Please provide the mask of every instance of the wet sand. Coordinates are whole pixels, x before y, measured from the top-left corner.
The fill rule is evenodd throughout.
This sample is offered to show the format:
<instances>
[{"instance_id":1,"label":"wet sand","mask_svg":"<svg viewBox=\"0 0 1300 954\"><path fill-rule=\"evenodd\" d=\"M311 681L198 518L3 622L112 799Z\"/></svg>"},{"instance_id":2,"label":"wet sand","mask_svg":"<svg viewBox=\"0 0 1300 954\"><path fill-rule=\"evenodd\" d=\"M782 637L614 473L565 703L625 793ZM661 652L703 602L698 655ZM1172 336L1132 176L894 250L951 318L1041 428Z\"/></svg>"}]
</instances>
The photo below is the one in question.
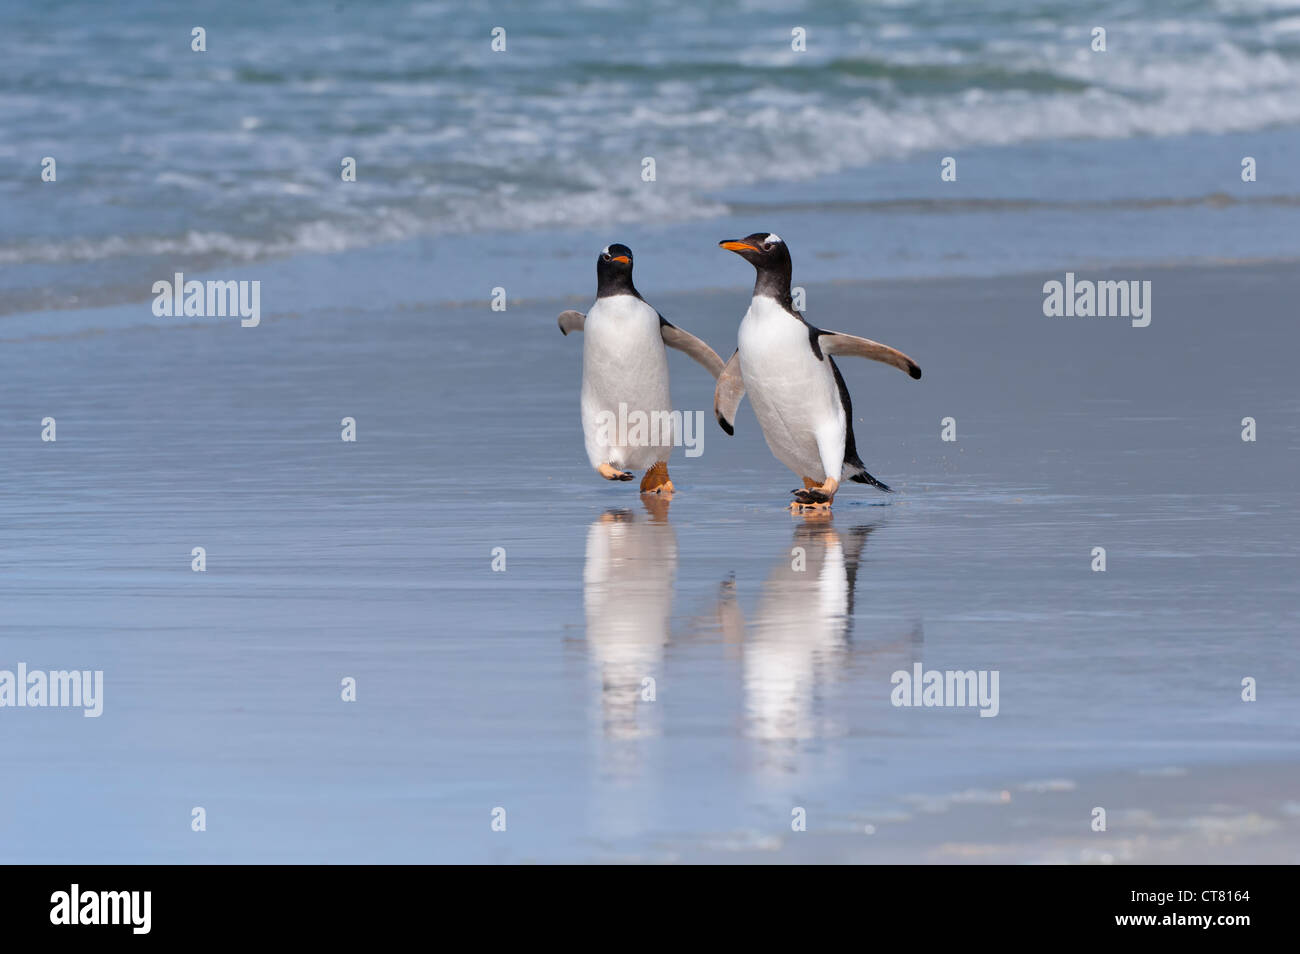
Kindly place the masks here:
<instances>
[{"instance_id":1,"label":"wet sand","mask_svg":"<svg viewBox=\"0 0 1300 954\"><path fill-rule=\"evenodd\" d=\"M777 834L769 830L721 833L704 837L691 849L649 856L645 861L723 864L737 863L1158 865L1295 864L1300 857L1300 814L1294 762L1234 765L1230 773L1217 765L1190 770L1176 766L1085 775L1081 778L985 779L984 785L941 794L900 796L892 806L809 820L805 831Z\"/></svg>"},{"instance_id":2,"label":"wet sand","mask_svg":"<svg viewBox=\"0 0 1300 954\"><path fill-rule=\"evenodd\" d=\"M1042 283L1065 272L981 280L808 284L807 314L818 325L873 337L910 353L925 371L919 382L882 365L844 361L862 459L897 495L849 486L826 522L786 513L793 477L767 452L747 404L730 439L711 423L711 381L682 355L670 357L676 406L706 412L704 455L673 458L674 499L665 507L589 472L577 417L581 340L559 335L554 314L588 299L514 301L507 312L413 300L372 310L265 307L262 325L160 323L141 310L6 344L4 393L0 667L104 669L104 715L38 708L4 711L0 755L16 781L0 790L0 856L5 862L822 860L1009 861L1273 860L1294 845L1300 735L1297 474L1294 265L1130 267L1079 275L1153 281L1153 322L1042 317ZM927 669L1000 672L999 713L891 705L891 676L919 662ZM748 289L646 296L669 318L729 355ZM915 807L970 791L995 793L928 814ZM1094 805L1111 811L1106 835L1087 830ZM1070 791L1021 791L1040 780L1069 780ZM39 421L57 417L58 443L41 443ZM191 573L191 547L207 547L207 572ZM790 832L791 807L807 810L808 832ZM190 831L192 807L206 807L208 831ZM339 440L344 416L357 420L357 443ZM1241 701L1244 677L1258 680L1258 702ZM343 678L357 679L357 702L340 701ZM1257 420L1258 441L1240 440L1244 416ZM940 440L942 418L955 417L957 442ZM264 302L292 300L292 289L264 289ZM1206 839L1221 816L1233 842ZM507 809L507 831L490 830L495 807ZM1107 572L1091 571L1096 546L1106 548ZM1143 776L1175 766L1186 776Z\"/></svg>"}]
</instances>

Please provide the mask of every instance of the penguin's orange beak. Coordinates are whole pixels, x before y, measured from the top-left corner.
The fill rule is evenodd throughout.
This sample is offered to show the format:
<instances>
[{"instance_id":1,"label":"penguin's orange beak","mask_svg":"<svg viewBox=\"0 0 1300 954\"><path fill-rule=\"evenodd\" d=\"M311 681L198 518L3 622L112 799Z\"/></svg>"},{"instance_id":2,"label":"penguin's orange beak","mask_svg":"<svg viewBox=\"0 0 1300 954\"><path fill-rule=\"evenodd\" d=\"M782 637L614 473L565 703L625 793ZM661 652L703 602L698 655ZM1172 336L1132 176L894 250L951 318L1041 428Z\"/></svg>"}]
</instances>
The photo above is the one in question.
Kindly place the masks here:
<instances>
[{"instance_id":1,"label":"penguin's orange beak","mask_svg":"<svg viewBox=\"0 0 1300 954\"><path fill-rule=\"evenodd\" d=\"M611 257L611 261L627 264L630 260L628 257L623 255L619 255Z\"/></svg>"},{"instance_id":2,"label":"penguin's orange beak","mask_svg":"<svg viewBox=\"0 0 1300 954\"><path fill-rule=\"evenodd\" d=\"M759 251L756 247L745 242L734 240L727 240L719 243L720 247L734 252L747 251Z\"/></svg>"}]
</instances>

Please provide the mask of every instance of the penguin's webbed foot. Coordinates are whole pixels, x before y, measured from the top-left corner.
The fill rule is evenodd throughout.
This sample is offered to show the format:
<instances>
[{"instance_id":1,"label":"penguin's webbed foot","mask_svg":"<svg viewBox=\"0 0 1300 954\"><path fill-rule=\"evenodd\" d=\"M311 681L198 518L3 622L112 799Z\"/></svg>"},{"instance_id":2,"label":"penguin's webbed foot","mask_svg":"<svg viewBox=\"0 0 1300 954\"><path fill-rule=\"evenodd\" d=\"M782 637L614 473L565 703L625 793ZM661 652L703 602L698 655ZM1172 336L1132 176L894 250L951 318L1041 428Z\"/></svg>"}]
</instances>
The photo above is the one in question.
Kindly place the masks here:
<instances>
[{"instance_id":1,"label":"penguin's webbed foot","mask_svg":"<svg viewBox=\"0 0 1300 954\"><path fill-rule=\"evenodd\" d=\"M635 475L630 472L621 471L607 463L603 463L597 468L597 472L603 477L608 480L617 481L629 481L633 479Z\"/></svg>"},{"instance_id":2,"label":"penguin's webbed foot","mask_svg":"<svg viewBox=\"0 0 1300 954\"><path fill-rule=\"evenodd\" d=\"M655 463L645 474L640 485L641 494L672 494L674 490L672 482L669 477L666 462L662 461Z\"/></svg>"},{"instance_id":3,"label":"penguin's webbed foot","mask_svg":"<svg viewBox=\"0 0 1300 954\"><path fill-rule=\"evenodd\" d=\"M819 504L829 504L833 498L817 489L813 488L809 489L798 489L791 491L795 498L795 502L806 505Z\"/></svg>"},{"instance_id":4,"label":"penguin's webbed foot","mask_svg":"<svg viewBox=\"0 0 1300 954\"><path fill-rule=\"evenodd\" d=\"M804 488L792 490L795 499L790 505L790 509L796 512L815 511L828 512L833 502L834 496L838 488L838 481L832 478L828 478L819 484L811 478L803 476Z\"/></svg>"}]
</instances>

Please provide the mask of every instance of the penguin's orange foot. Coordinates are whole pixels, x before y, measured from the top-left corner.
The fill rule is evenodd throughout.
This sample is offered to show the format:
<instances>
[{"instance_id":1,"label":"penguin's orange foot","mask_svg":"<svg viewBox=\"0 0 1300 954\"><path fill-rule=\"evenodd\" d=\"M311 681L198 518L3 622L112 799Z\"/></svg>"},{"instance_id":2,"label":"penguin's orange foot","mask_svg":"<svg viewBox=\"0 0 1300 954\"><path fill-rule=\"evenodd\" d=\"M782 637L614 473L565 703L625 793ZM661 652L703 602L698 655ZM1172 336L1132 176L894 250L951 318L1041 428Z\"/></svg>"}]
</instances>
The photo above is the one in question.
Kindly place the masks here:
<instances>
[{"instance_id":1,"label":"penguin's orange foot","mask_svg":"<svg viewBox=\"0 0 1300 954\"><path fill-rule=\"evenodd\" d=\"M796 502L800 504L829 504L833 498L817 489L797 489L792 491Z\"/></svg>"},{"instance_id":2,"label":"penguin's orange foot","mask_svg":"<svg viewBox=\"0 0 1300 954\"><path fill-rule=\"evenodd\" d=\"M597 472L603 477L608 480L619 481L629 481L635 478L633 473L621 471L607 463L603 463L597 467Z\"/></svg>"},{"instance_id":3,"label":"penguin's orange foot","mask_svg":"<svg viewBox=\"0 0 1300 954\"><path fill-rule=\"evenodd\" d=\"M640 482L640 491L644 494L652 493L665 494L673 494L674 488L668 474L666 461L658 461L646 473Z\"/></svg>"},{"instance_id":4,"label":"penguin's orange foot","mask_svg":"<svg viewBox=\"0 0 1300 954\"><path fill-rule=\"evenodd\" d=\"M820 485L808 478L803 476L804 488L791 491L795 498L790 506L792 510L810 510L829 509L833 502L834 496L838 489L838 480L829 477Z\"/></svg>"}]
</instances>

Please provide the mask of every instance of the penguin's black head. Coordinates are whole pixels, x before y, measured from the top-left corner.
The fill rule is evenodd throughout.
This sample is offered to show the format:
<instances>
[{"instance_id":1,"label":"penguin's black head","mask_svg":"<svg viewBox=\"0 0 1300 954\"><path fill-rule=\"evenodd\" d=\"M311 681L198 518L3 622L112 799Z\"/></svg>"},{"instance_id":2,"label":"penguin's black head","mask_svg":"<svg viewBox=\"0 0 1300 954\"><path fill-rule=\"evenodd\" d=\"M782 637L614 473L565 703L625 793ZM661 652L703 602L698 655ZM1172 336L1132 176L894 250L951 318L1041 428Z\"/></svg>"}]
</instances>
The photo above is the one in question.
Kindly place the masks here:
<instances>
[{"instance_id":1,"label":"penguin's black head","mask_svg":"<svg viewBox=\"0 0 1300 954\"><path fill-rule=\"evenodd\" d=\"M760 232L752 234L741 240L727 240L719 243L720 247L735 252L761 271L766 269L777 271L790 268L791 261L788 248L780 237L773 233Z\"/></svg>"},{"instance_id":2,"label":"penguin's black head","mask_svg":"<svg viewBox=\"0 0 1300 954\"><path fill-rule=\"evenodd\" d=\"M774 233L761 232L752 234L741 240L727 240L719 243L720 247L735 252L755 267L757 272L754 295L773 298L789 310L793 310L790 288L792 264L788 248L781 238Z\"/></svg>"},{"instance_id":3,"label":"penguin's black head","mask_svg":"<svg viewBox=\"0 0 1300 954\"><path fill-rule=\"evenodd\" d=\"M633 258L631 249L622 244L614 243L603 249L597 261L598 296L622 294L636 294L632 281Z\"/></svg>"}]
</instances>

